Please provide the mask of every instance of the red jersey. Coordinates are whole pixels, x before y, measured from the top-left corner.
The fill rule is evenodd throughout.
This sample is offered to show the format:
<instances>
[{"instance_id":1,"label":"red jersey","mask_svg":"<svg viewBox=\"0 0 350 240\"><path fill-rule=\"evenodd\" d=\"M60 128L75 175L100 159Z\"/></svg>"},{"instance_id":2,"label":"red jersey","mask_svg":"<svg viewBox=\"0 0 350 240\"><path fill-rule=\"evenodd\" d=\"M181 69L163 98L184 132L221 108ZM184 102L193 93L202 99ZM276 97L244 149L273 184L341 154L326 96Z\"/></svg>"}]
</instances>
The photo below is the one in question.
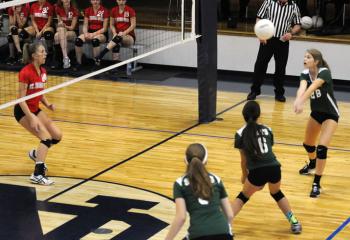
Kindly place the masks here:
<instances>
[{"instance_id":1,"label":"red jersey","mask_svg":"<svg viewBox=\"0 0 350 240\"><path fill-rule=\"evenodd\" d=\"M42 30L45 25L48 21L49 16L53 16L53 6L49 3L47 2L41 7L38 2L36 2L31 5L30 13L34 18L34 20L38 27L39 31Z\"/></svg>"},{"instance_id":2,"label":"red jersey","mask_svg":"<svg viewBox=\"0 0 350 240\"><path fill-rule=\"evenodd\" d=\"M94 12L93 7L88 7L90 8L85 9L84 13L84 17L87 18L88 18L88 30L96 31L102 29L103 27L103 25L104 19L109 18L109 13L107 9L101 5L100 6L100 7L96 13Z\"/></svg>"},{"instance_id":3,"label":"red jersey","mask_svg":"<svg viewBox=\"0 0 350 240\"><path fill-rule=\"evenodd\" d=\"M131 20L129 20L133 17L136 17L136 13L135 13L134 9L126 5L123 12L121 14L119 11L119 6L112 8L111 12L111 16L114 20L114 22L117 33L122 32L129 28L131 24ZM135 37L135 34L133 29L129 34L134 37Z\"/></svg>"},{"instance_id":4,"label":"red jersey","mask_svg":"<svg viewBox=\"0 0 350 240\"><path fill-rule=\"evenodd\" d=\"M26 18L28 17L30 9L30 6L28 2L27 4L18 6L16 6L16 8L21 6L21 10L19 14L21 19ZM9 7L8 10L8 15L11 16L15 16L13 7Z\"/></svg>"},{"instance_id":5,"label":"red jersey","mask_svg":"<svg viewBox=\"0 0 350 240\"><path fill-rule=\"evenodd\" d=\"M40 66L41 76L39 76L36 70L34 65L31 63L22 68L22 69L19 73L19 82L23 83L28 84L26 95L26 96L40 91L43 90L47 81L47 76L46 69ZM39 103L42 98L42 95L35 97L26 101L27 104L31 112L36 112L39 108Z\"/></svg>"},{"instance_id":6,"label":"red jersey","mask_svg":"<svg viewBox=\"0 0 350 240\"><path fill-rule=\"evenodd\" d=\"M74 6L70 6L70 7L67 13L62 5L62 7L56 5L55 11L57 16L61 16L60 17L65 25L67 26L71 26L73 18L79 16L79 12ZM78 27L78 23L77 26L75 27Z\"/></svg>"}]
</instances>

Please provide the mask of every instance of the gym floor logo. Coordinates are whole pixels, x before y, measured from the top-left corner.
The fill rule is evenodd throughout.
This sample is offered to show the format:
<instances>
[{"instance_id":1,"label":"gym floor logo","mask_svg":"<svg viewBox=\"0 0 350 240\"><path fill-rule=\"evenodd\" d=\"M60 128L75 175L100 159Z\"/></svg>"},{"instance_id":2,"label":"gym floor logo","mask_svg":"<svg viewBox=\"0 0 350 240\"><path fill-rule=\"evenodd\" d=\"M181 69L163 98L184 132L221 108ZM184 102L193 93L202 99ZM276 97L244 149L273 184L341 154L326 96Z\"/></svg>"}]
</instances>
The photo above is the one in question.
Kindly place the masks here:
<instances>
[{"instance_id":1,"label":"gym floor logo","mask_svg":"<svg viewBox=\"0 0 350 240\"><path fill-rule=\"evenodd\" d=\"M169 224L175 211L175 204L166 197L152 192L124 185L99 181L89 181L63 193L62 191L82 181L81 179L61 178L53 178L57 184L50 186L41 186L30 184L27 176L0 176L0 239L35 240L53 239L57 240L94 239L132 240L155 239L164 239ZM57 194L53 199L49 198Z\"/></svg>"}]
</instances>

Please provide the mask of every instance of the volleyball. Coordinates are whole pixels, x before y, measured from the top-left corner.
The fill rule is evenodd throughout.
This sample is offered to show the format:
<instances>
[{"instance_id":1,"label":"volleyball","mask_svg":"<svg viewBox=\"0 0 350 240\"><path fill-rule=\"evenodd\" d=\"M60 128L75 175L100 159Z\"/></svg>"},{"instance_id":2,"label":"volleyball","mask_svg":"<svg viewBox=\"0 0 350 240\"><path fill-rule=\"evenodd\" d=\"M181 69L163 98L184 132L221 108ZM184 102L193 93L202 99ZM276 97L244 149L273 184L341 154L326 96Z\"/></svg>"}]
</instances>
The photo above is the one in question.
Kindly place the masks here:
<instances>
[{"instance_id":1,"label":"volleyball","mask_svg":"<svg viewBox=\"0 0 350 240\"><path fill-rule=\"evenodd\" d=\"M263 20L260 20L255 24L254 31L257 37L261 40L267 40L271 38L275 33L275 29L274 25L270 20L266 19L261 19Z\"/></svg>"},{"instance_id":2,"label":"volleyball","mask_svg":"<svg viewBox=\"0 0 350 240\"><path fill-rule=\"evenodd\" d=\"M301 27L306 30L307 30L313 27L313 22L312 18L308 16L305 16L301 18Z\"/></svg>"},{"instance_id":3,"label":"volleyball","mask_svg":"<svg viewBox=\"0 0 350 240\"><path fill-rule=\"evenodd\" d=\"M316 15L312 17L312 21L314 29L315 28L321 28L323 25L323 21L322 17Z\"/></svg>"}]
</instances>

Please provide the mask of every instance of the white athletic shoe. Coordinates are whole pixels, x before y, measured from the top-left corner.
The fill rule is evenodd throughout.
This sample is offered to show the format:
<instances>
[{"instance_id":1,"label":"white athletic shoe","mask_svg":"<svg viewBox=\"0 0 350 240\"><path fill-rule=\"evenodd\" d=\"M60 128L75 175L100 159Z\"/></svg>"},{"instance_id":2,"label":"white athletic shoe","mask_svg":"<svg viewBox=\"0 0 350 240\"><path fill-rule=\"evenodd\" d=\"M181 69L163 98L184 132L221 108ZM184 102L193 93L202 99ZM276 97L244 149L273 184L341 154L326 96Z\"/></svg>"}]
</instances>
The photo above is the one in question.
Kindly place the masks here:
<instances>
[{"instance_id":1,"label":"white athletic shoe","mask_svg":"<svg viewBox=\"0 0 350 240\"><path fill-rule=\"evenodd\" d=\"M64 59L63 57L63 68L66 69L71 67L70 61L69 57L65 57Z\"/></svg>"},{"instance_id":2,"label":"white athletic shoe","mask_svg":"<svg viewBox=\"0 0 350 240\"><path fill-rule=\"evenodd\" d=\"M291 230L293 234L300 234L302 231L302 227L300 223L298 222L299 223L291 224Z\"/></svg>"},{"instance_id":3,"label":"white athletic shoe","mask_svg":"<svg viewBox=\"0 0 350 240\"><path fill-rule=\"evenodd\" d=\"M54 184L54 181L51 180L46 177L47 176L39 175L35 176L34 173L30 176L30 178L31 182L35 184L44 185L48 186Z\"/></svg>"},{"instance_id":4,"label":"white athletic shoe","mask_svg":"<svg viewBox=\"0 0 350 240\"><path fill-rule=\"evenodd\" d=\"M29 151L28 154L29 158L35 162L36 162L36 151L37 150L33 149ZM48 170L46 163L44 163L46 173Z\"/></svg>"}]
</instances>

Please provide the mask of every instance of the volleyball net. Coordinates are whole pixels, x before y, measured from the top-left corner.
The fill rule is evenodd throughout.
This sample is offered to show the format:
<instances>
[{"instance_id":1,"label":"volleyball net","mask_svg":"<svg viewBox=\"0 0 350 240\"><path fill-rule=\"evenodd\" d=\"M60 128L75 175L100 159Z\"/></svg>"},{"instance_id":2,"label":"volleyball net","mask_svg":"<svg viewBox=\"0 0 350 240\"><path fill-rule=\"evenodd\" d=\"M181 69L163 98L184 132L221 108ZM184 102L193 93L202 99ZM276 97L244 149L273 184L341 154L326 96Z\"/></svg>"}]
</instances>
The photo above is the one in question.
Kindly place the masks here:
<instances>
[{"instance_id":1,"label":"volleyball net","mask_svg":"<svg viewBox=\"0 0 350 240\"><path fill-rule=\"evenodd\" d=\"M106 78L104 74L112 73L117 69L124 69L117 72L125 71L127 65L131 67L131 71L137 70L135 64L136 62L165 50L187 43L196 39L195 30L195 0L180 0L181 4L172 9L179 17L174 21L169 21L169 13L164 6L157 4L152 5L146 0L139 1L129 1L130 6L135 9L136 15L136 28L135 30L136 40L134 45L127 47L121 47L119 62L111 61L111 53L106 54L104 58L104 64L98 68L94 66L91 43L85 43L83 47L84 54L83 61L83 69L75 72L71 69L64 69L52 70L48 64L44 66L48 72L48 80L46 84L46 89L40 92L20 98L17 97L18 91L18 74L20 70L24 65L20 63L10 65L6 63L5 57L0 62L0 110L37 96L51 92L90 78ZM7 13L9 8L13 8L19 4L23 4L28 3L33 4L34 0L14 0L9 2L0 3L0 10L3 15L3 31L0 36L0 55L5 56L9 56L9 48L13 46L8 42L9 24ZM74 42L68 42L68 49L71 60L74 64L75 53L74 52ZM80 17L80 33L82 33L82 17ZM37 39L30 39L26 44L29 44L34 41L40 41ZM112 35L109 29L109 38L107 42L111 40ZM101 51L106 45L106 43L101 45ZM80 11L82 12L81 6L77 4ZM114 5L116 1L111 1ZM28 25L31 24L29 20Z\"/></svg>"}]
</instances>

